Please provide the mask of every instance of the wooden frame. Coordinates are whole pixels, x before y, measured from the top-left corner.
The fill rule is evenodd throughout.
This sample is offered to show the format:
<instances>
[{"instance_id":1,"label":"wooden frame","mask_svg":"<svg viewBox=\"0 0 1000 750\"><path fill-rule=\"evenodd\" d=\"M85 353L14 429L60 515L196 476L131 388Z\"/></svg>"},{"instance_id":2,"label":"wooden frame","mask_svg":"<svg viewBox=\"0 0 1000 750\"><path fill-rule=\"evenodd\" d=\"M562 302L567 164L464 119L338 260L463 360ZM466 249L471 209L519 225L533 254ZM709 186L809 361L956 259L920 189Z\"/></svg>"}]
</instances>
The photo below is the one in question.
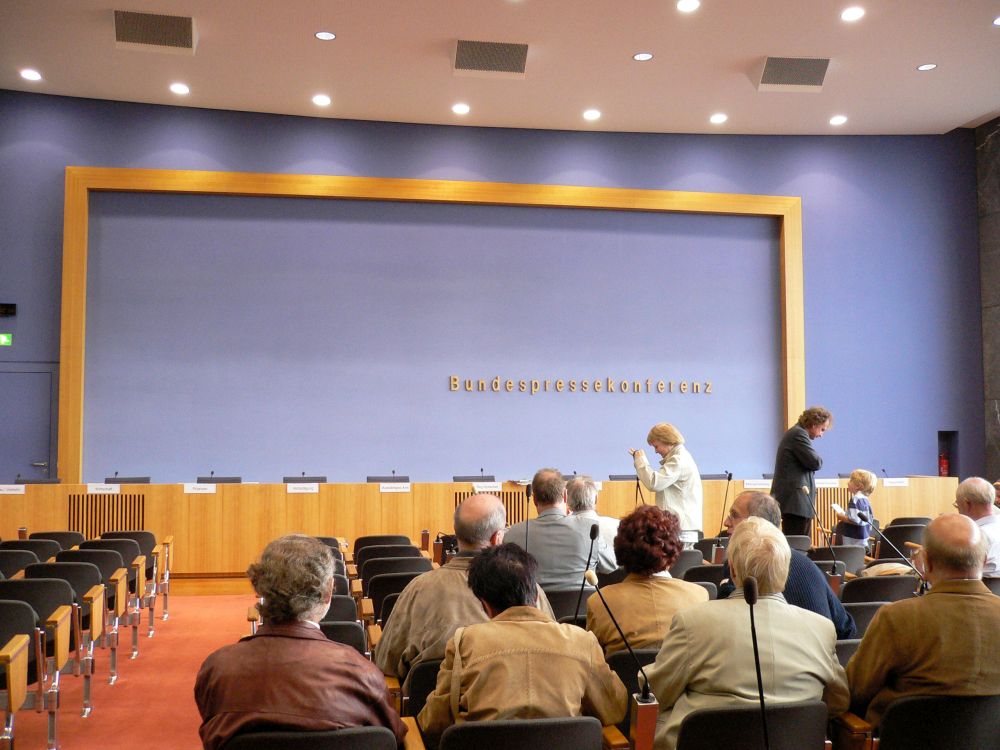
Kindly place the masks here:
<instances>
[{"instance_id":1,"label":"wooden frame","mask_svg":"<svg viewBox=\"0 0 1000 750\"><path fill-rule=\"evenodd\" d=\"M793 197L528 184L308 175L84 167L66 167L65 185L58 433L58 476L66 483L82 482L84 380L89 211L89 195L93 191L397 201L715 214L775 217L779 222L779 253L784 423L789 425L805 406L805 379L801 199Z\"/></svg>"}]
</instances>

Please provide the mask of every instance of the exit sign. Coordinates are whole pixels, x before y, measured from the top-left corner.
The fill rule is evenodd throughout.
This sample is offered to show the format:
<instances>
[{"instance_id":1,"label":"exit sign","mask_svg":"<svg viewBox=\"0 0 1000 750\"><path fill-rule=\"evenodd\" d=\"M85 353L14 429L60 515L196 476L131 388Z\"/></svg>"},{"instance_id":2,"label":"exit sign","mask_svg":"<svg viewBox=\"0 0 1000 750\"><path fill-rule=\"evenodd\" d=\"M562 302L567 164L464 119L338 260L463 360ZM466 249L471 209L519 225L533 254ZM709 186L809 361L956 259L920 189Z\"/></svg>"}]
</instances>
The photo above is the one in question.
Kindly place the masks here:
<instances>
[{"instance_id":1,"label":"exit sign","mask_svg":"<svg viewBox=\"0 0 1000 750\"><path fill-rule=\"evenodd\" d=\"M13 346L13 333L0 333L0 346Z\"/></svg>"}]
</instances>

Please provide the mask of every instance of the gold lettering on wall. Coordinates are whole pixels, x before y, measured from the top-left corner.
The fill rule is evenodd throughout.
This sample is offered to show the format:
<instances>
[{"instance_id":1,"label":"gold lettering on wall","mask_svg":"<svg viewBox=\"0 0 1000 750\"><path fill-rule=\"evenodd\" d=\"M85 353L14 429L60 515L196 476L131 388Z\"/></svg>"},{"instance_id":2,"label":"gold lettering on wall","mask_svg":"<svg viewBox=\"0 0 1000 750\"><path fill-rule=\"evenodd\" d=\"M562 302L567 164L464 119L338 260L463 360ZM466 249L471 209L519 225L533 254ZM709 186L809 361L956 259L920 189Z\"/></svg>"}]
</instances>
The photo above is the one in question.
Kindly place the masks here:
<instances>
[{"instance_id":1,"label":"gold lettering on wall","mask_svg":"<svg viewBox=\"0 0 1000 750\"><path fill-rule=\"evenodd\" d=\"M714 393L712 380L666 380L649 378L632 380L610 376L590 379L575 379L507 378L497 375L490 380L479 377L466 377L459 375L448 375L448 387L450 392L485 393L518 392L532 396L549 393L582 393L659 394L670 393L708 395Z\"/></svg>"}]
</instances>

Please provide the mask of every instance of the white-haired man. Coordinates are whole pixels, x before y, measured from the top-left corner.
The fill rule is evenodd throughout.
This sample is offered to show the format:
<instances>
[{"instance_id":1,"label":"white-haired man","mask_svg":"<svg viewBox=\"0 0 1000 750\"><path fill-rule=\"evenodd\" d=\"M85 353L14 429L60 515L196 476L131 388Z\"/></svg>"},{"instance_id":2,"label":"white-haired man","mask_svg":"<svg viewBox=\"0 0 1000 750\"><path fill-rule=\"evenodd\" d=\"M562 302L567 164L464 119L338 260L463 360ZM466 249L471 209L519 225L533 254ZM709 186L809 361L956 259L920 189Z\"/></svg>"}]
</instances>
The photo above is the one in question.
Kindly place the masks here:
<instances>
[{"instance_id":1,"label":"white-haired man","mask_svg":"<svg viewBox=\"0 0 1000 750\"><path fill-rule=\"evenodd\" d=\"M613 558L614 541L619 525L619 519L598 514L596 509L598 493L597 485L592 478L586 475L579 475L569 479L566 485L567 502L571 515L598 523L601 537Z\"/></svg>"},{"instance_id":2,"label":"white-haired man","mask_svg":"<svg viewBox=\"0 0 1000 750\"><path fill-rule=\"evenodd\" d=\"M987 543L986 559L982 569L982 578L1000 577L1000 519L995 512L996 490L985 478L973 477L963 481L957 488L955 506L959 513L970 518L978 525Z\"/></svg>"},{"instance_id":3,"label":"white-haired man","mask_svg":"<svg viewBox=\"0 0 1000 750\"><path fill-rule=\"evenodd\" d=\"M824 617L786 603L781 593L788 574L791 552L783 534L764 518L750 517L735 528L727 551L734 580L742 583L749 576L756 578L759 597L754 609L765 700L769 704L823 699L832 715L838 715L848 708L849 698L845 674L835 653L836 635L833 624ZM758 694L748 607L741 586L727 599L713 601L677 612L653 666L646 671L660 707L655 743L656 750L674 750L681 721L695 709L758 703Z\"/></svg>"}]
</instances>

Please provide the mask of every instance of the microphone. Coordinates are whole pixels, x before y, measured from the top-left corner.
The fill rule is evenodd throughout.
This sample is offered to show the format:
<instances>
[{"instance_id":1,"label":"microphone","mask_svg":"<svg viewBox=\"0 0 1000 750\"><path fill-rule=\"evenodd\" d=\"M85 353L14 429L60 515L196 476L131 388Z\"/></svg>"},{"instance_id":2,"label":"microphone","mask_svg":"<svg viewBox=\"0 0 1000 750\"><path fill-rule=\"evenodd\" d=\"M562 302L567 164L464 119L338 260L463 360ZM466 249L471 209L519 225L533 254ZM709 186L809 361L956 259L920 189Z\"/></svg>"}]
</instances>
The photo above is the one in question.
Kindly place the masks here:
<instances>
[{"instance_id":1,"label":"microphone","mask_svg":"<svg viewBox=\"0 0 1000 750\"><path fill-rule=\"evenodd\" d=\"M721 536L725 521L726 515L726 507L728 500L728 494L733 475L731 471L726 470L724 471L727 481L722 508L722 517L720 521L720 536Z\"/></svg>"},{"instance_id":2,"label":"microphone","mask_svg":"<svg viewBox=\"0 0 1000 750\"><path fill-rule=\"evenodd\" d=\"M210 478L214 478L214 469L210 471Z\"/></svg>"},{"instance_id":3,"label":"microphone","mask_svg":"<svg viewBox=\"0 0 1000 750\"><path fill-rule=\"evenodd\" d=\"M763 688L757 636L755 625L754 607L758 599L757 581L752 575L743 579L743 596L750 609L751 632L756 673L763 731L764 747L769 749L769 741Z\"/></svg>"},{"instance_id":4,"label":"microphone","mask_svg":"<svg viewBox=\"0 0 1000 750\"><path fill-rule=\"evenodd\" d=\"M857 515L859 519L865 523L870 525L873 531L878 535L879 539L889 545L899 558L903 559L907 566L910 567L921 581L920 588L922 594L926 580L923 575L913 564L908 557L901 552L871 521L870 517L866 513L859 511Z\"/></svg>"},{"instance_id":5,"label":"microphone","mask_svg":"<svg viewBox=\"0 0 1000 750\"><path fill-rule=\"evenodd\" d=\"M599 533L599 523L592 523L590 530L590 546L587 561L585 567L585 574L590 571L590 566L594 545ZM588 579L586 577L582 580L575 612L575 617L579 616L583 593Z\"/></svg>"},{"instance_id":6,"label":"microphone","mask_svg":"<svg viewBox=\"0 0 1000 750\"><path fill-rule=\"evenodd\" d=\"M480 469L481 474L481 478L484 478L484 469L482 466Z\"/></svg>"},{"instance_id":7,"label":"microphone","mask_svg":"<svg viewBox=\"0 0 1000 750\"><path fill-rule=\"evenodd\" d=\"M113 479L117 479L118 473L119 473L117 470L114 472Z\"/></svg>"},{"instance_id":8,"label":"microphone","mask_svg":"<svg viewBox=\"0 0 1000 750\"><path fill-rule=\"evenodd\" d=\"M636 656L628 640L611 610L600 589L596 573L588 568L584 575L584 580L589 583L594 587L611 619L643 678L643 683L641 689L641 696L638 700L639 703L656 703L655 699L651 694L651 690L648 679L642 665Z\"/></svg>"},{"instance_id":9,"label":"microphone","mask_svg":"<svg viewBox=\"0 0 1000 750\"><path fill-rule=\"evenodd\" d=\"M884 467L880 469L885 478L887 479L889 478L885 468Z\"/></svg>"}]
</instances>

